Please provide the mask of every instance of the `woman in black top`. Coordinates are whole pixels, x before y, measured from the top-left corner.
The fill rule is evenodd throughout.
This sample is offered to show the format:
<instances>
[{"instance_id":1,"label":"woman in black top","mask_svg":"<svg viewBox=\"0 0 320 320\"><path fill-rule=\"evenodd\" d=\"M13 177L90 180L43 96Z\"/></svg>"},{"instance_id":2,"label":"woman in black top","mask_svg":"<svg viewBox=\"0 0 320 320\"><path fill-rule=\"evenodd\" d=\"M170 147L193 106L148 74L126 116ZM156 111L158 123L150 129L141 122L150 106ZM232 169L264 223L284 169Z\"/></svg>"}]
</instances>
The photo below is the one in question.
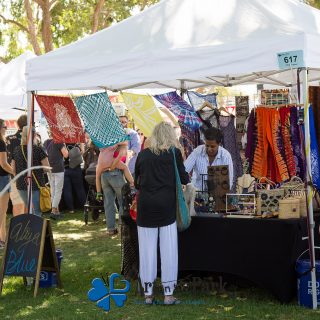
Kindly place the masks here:
<instances>
[{"instance_id":1,"label":"woman in black top","mask_svg":"<svg viewBox=\"0 0 320 320\"><path fill-rule=\"evenodd\" d=\"M182 184L188 184L189 178L184 167L181 152L177 147L178 141L174 130L169 123L162 122L155 127L149 141L150 147L140 152L137 159L135 169L135 182L136 188L140 191L139 195L137 220L139 243L140 276L145 295L145 304L153 304L153 283L157 275L157 251L158 233L160 240L160 244L162 279L165 297L164 304L176 304L180 302L172 295L177 281L178 263L177 235L176 218L176 183L174 167L174 160L172 149L174 150L176 156L177 166Z\"/></svg>"},{"instance_id":2,"label":"woman in black top","mask_svg":"<svg viewBox=\"0 0 320 320\"><path fill-rule=\"evenodd\" d=\"M10 174L14 174L13 173L12 167L8 164L7 159L7 153L6 144L4 140L5 133L7 128L3 119L0 119L0 193L10 181ZM9 197L9 193L10 189L0 196L0 249L4 248L4 244L6 237L6 213L8 206Z\"/></svg>"},{"instance_id":3,"label":"woman in black top","mask_svg":"<svg viewBox=\"0 0 320 320\"><path fill-rule=\"evenodd\" d=\"M21 145L15 148L13 154L12 166L15 174L18 174L27 168L27 161L28 155L27 148L27 144L28 126L24 126L22 132L21 141ZM44 172L43 169L37 169L32 171L32 190L33 212L36 215L41 216L42 214L40 207L40 191L39 187L44 186L45 184ZM32 149L32 166L50 166L48 160L47 155L43 149L37 145L33 144ZM17 179L16 185L19 193L26 207L28 207L28 191L27 193L28 186L26 181L27 177L27 172Z\"/></svg>"}]
</instances>

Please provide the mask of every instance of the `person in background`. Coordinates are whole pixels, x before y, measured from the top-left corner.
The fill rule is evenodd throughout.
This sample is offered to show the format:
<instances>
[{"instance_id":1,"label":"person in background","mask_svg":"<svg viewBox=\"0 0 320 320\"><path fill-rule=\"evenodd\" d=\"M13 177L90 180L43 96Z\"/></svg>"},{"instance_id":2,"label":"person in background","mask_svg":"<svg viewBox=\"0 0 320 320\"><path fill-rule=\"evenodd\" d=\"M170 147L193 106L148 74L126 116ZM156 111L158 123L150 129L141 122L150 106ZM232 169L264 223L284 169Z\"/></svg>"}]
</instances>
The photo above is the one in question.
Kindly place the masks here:
<instances>
[{"instance_id":1,"label":"person in background","mask_svg":"<svg viewBox=\"0 0 320 320\"><path fill-rule=\"evenodd\" d=\"M157 276L157 259L158 237L160 242L161 266L161 278L164 290L164 304L168 305L177 304L181 302L172 295L177 282L178 268L178 244L176 220L176 183L173 152L175 152L177 166L182 185L186 185L189 181L189 177L185 170L181 152L178 147L178 141L174 130L170 124L161 121L154 129L149 141L149 147L140 152L137 158L135 169L135 185L139 192L139 197L137 214L137 218L140 268L139 272L142 286L145 294L145 304L152 304L154 300L153 293L153 284Z\"/></svg>"},{"instance_id":2,"label":"person in background","mask_svg":"<svg viewBox=\"0 0 320 320\"><path fill-rule=\"evenodd\" d=\"M87 143L87 146L83 155L84 165L84 172L86 172L86 171L91 164L93 163L97 164L98 159L100 151L98 147L90 140L91 141Z\"/></svg>"},{"instance_id":3,"label":"person in background","mask_svg":"<svg viewBox=\"0 0 320 320\"><path fill-rule=\"evenodd\" d=\"M7 137L6 139L8 156L8 163L11 164L13 154L14 150L16 147L21 145L21 138L22 128L27 125L27 115L21 115L17 120L18 129L16 133ZM15 216L23 213L26 212L26 208L24 207L24 203L17 189L16 182L12 184L11 185L10 198L12 203L13 211L13 215Z\"/></svg>"},{"instance_id":4,"label":"person in background","mask_svg":"<svg viewBox=\"0 0 320 320\"><path fill-rule=\"evenodd\" d=\"M44 142L44 147L48 155L49 163L52 168L51 173L48 174L51 192L51 200L52 210L50 218L54 219L58 219L61 215L59 209L59 204L61 199L64 182L64 158L68 158L68 151L64 143L55 143L51 137Z\"/></svg>"},{"instance_id":5,"label":"person in background","mask_svg":"<svg viewBox=\"0 0 320 320\"><path fill-rule=\"evenodd\" d=\"M7 128L3 119L0 119L0 193L10 181L10 174L13 174L13 169L9 164L7 160L7 147L4 139L6 130ZM4 248L6 236L6 214L8 206L9 196L10 189L4 193L0 198L0 249Z\"/></svg>"},{"instance_id":6,"label":"person in background","mask_svg":"<svg viewBox=\"0 0 320 320\"><path fill-rule=\"evenodd\" d=\"M184 163L186 170L189 173L193 171L192 183L197 190L202 190L203 188L202 184L203 182L202 176L207 174L208 166L228 165L229 169L229 173L230 189L232 189L233 173L233 164L231 156L229 152L224 148L220 146L222 139L222 134L220 130L214 127L206 130L204 134L205 140L205 144L197 147L187 158Z\"/></svg>"},{"instance_id":7,"label":"person in background","mask_svg":"<svg viewBox=\"0 0 320 320\"><path fill-rule=\"evenodd\" d=\"M129 159L128 166L129 170L134 177L135 164L137 157L137 156L141 149L141 146L139 134L134 130L130 128L128 128L128 117L126 116L120 116L119 118L122 125L128 135L129 135L130 139L128 143L128 150L127 155L130 160Z\"/></svg>"},{"instance_id":8,"label":"person in background","mask_svg":"<svg viewBox=\"0 0 320 320\"><path fill-rule=\"evenodd\" d=\"M142 133L140 129L137 129L137 132L140 138L141 148L142 151L145 147L144 146L144 145L147 138L145 137L143 131Z\"/></svg>"},{"instance_id":9,"label":"person in background","mask_svg":"<svg viewBox=\"0 0 320 320\"><path fill-rule=\"evenodd\" d=\"M27 161L28 155L27 150L27 146L28 126L24 126L22 131L21 140L21 145L16 147L13 153L12 167L15 174L18 174L27 168ZM32 189L33 211L35 215L41 216L40 201L40 195L39 186L45 186L44 169L37 169L32 171ZM35 140L32 149L32 166L40 166L40 165L49 167L49 164L47 155L42 148L36 145ZM27 172L18 178L17 183L17 188L20 195L24 202L25 207L29 206L28 205L28 187L26 182L27 178Z\"/></svg>"},{"instance_id":10,"label":"person in background","mask_svg":"<svg viewBox=\"0 0 320 320\"><path fill-rule=\"evenodd\" d=\"M83 208L86 200L86 196L82 171L80 164L74 168L69 168L69 158L65 158L64 162L65 172L64 177L63 196L65 204L70 213L74 213L74 194L75 196L79 207ZM79 148L82 156L84 152L84 143L78 144L66 144L66 147L69 152L74 148Z\"/></svg>"}]
</instances>

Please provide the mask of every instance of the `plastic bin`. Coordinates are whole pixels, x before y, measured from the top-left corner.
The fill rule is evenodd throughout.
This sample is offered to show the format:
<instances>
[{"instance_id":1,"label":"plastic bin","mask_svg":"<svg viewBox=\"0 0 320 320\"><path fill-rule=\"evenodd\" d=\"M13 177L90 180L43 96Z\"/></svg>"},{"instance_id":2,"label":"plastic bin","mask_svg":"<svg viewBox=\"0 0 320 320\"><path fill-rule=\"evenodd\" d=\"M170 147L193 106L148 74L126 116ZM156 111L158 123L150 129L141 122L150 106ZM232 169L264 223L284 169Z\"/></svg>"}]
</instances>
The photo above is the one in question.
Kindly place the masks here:
<instances>
[{"instance_id":1,"label":"plastic bin","mask_svg":"<svg viewBox=\"0 0 320 320\"><path fill-rule=\"evenodd\" d=\"M42 271L41 270L40 275L39 287L43 288L50 287L56 287L57 285L56 273L54 272ZM63 258L62 251L61 249L56 249L56 255L57 257L59 270L61 270L61 262Z\"/></svg>"},{"instance_id":2,"label":"plastic bin","mask_svg":"<svg viewBox=\"0 0 320 320\"><path fill-rule=\"evenodd\" d=\"M298 275L297 284L298 303L300 306L304 306L309 308L313 308L312 299L312 285L311 278L310 263L310 259L302 259L303 254L309 250L307 250L299 257L296 263L296 270ZM317 306L320 306L320 260L316 260L316 279L317 301Z\"/></svg>"}]
</instances>

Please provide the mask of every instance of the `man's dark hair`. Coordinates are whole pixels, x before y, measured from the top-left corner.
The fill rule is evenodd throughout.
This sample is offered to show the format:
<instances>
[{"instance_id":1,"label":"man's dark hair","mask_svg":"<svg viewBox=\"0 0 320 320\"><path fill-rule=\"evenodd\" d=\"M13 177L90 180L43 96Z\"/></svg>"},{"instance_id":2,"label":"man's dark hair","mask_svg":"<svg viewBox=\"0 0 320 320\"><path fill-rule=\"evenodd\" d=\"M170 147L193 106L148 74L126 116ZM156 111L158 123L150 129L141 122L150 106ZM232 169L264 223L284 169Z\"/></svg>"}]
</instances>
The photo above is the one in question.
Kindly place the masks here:
<instances>
[{"instance_id":1,"label":"man's dark hair","mask_svg":"<svg viewBox=\"0 0 320 320\"><path fill-rule=\"evenodd\" d=\"M126 118L128 122L128 116L126 115L120 115L119 118Z\"/></svg>"},{"instance_id":2,"label":"man's dark hair","mask_svg":"<svg viewBox=\"0 0 320 320\"><path fill-rule=\"evenodd\" d=\"M223 138L222 134L220 130L214 127L207 129L204 133L205 139L208 140L213 141L213 140L217 142L217 143L221 143Z\"/></svg>"},{"instance_id":3,"label":"man's dark hair","mask_svg":"<svg viewBox=\"0 0 320 320\"><path fill-rule=\"evenodd\" d=\"M20 130L21 128L21 131L24 126L27 126L27 115L22 115L18 118L17 123L17 124Z\"/></svg>"}]
</instances>

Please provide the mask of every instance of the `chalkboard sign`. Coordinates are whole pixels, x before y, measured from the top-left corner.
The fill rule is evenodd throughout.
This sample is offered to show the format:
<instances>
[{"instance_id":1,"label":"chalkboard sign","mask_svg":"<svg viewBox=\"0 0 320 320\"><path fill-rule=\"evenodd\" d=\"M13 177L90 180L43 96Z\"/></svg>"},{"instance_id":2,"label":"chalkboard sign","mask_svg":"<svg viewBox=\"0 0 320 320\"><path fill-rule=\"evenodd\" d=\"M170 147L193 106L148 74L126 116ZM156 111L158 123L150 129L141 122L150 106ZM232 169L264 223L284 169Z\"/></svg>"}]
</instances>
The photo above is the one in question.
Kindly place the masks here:
<instances>
[{"instance_id":1,"label":"chalkboard sign","mask_svg":"<svg viewBox=\"0 0 320 320\"><path fill-rule=\"evenodd\" d=\"M61 287L60 275L54 245L50 221L31 214L24 214L12 218L10 221L5 250L0 275L0 293L1 295L3 280L4 276L18 276L27 277L31 277L35 278L35 288L34 295L36 296L39 284L40 270L57 272L57 278L58 286Z\"/></svg>"}]
</instances>

